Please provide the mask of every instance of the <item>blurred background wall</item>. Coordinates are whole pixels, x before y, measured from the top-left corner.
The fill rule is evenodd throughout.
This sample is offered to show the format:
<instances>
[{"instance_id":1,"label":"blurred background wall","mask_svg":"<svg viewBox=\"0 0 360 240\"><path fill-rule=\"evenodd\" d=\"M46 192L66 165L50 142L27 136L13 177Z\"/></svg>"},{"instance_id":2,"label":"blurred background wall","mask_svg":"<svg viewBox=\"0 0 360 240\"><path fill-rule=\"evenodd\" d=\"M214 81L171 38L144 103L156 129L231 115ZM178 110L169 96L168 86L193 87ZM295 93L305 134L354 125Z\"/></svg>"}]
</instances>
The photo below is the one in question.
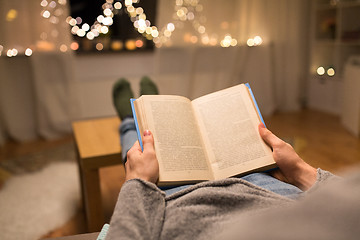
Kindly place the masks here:
<instances>
[{"instance_id":1,"label":"blurred background wall","mask_svg":"<svg viewBox=\"0 0 360 240\"><path fill-rule=\"evenodd\" d=\"M74 44L73 29L70 23L71 3L65 0L42 0L38 1L0 0L0 131L0 144L10 137L18 141L25 141L38 138L54 139L71 131L70 122L79 119L116 115L112 105L111 92L112 86L120 77L130 80L135 94L139 89L138 84L142 76L149 76L158 84L161 94L176 94L193 98L240 83L250 82L263 115L269 115L276 111L296 111L310 102L314 107L322 108L315 104L325 98L340 98L326 90L323 97L318 95L319 91L309 84L309 76L314 74L312 63L312 26L314 22L314 2L307 0L228 0L224 1L208 0L160 0L156 1L156 13L154 21L159 30L169 28L171 36L161 38L150 51L125 51L109 53L102 51L87 53L77 51L78 45ZM108 0L103 4L110 4L114 11L121 11L114 8L116 1ZM340 115L342 105L338 102L334 112ZM125 1L121 1L130 15L130 10ZM321 1L323 5L329 5L328 1ZM336 105L328 101L325 105ZM337 6L331 6L330 11Z\"/></svg>"}]
</instances>

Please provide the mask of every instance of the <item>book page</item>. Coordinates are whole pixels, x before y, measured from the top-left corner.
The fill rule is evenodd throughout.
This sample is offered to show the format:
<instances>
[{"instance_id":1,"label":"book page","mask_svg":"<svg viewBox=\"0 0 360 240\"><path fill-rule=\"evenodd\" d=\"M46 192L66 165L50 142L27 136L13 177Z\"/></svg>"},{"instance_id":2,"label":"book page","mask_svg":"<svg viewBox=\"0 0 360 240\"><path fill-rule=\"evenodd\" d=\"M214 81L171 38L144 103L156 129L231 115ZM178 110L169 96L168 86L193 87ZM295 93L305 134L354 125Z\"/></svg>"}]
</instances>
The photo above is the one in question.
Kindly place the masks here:
<instances>
[{"instance_id":1,"label":"book page","mask_svg":"<svg viewBox=\"0 0 360 240\"><path fill-rule=\"evenodd\" d=\"M230 88L204 96L193 101L194 108L199 120L199 125L202 132L205 144L208 150L208 156L216 179L228 177L236 175L269 165L274 163L271 150L263 141L258 132L258 125L260 121L252 103L245 85L239 85L234 87Z\"/></svg>"},{"instance_id":2,"label":"book page","mask_svg":"<svg viewBox=\"0 0 360 240\"><path fill-rule=\"evenodd\" d=\"M143 109L146 116L148 127L153 133L155 141L155 146L157 158L159 162L160 174L160 181L182 181L205 180L211 179L212 174L209 166L199 130L190 101L186 98L177 96L157 95L153 96L145 95L140 98L143 102Z\"/></svg>"}]
</instances>

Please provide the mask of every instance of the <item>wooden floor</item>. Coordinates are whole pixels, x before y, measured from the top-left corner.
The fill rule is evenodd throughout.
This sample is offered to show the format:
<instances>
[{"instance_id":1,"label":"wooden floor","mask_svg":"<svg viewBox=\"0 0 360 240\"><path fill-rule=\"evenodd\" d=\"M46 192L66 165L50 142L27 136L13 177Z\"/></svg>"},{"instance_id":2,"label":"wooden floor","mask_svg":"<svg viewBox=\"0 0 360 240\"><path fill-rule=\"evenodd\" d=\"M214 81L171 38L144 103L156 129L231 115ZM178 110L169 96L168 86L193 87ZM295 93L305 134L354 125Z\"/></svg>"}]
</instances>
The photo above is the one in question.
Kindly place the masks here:
<instances>
[{"instance_id":1,"label":"wooden floor","mask_svg":"<svg viewBox=\"0 0 360 240\"><path fill-rule=\"evenodd\" d=\"M286 113L276 114L270 117L264 118L268 128L278 136L284 139L295 139L294 143L298 153L304 160L313 166L321 168L341 175L343 171L360 163L360 139L351 134L341 125L340 118L337 116L316 111L307 110L302 112L292 113Z\"/></svg>"},{"instance_id":2,"label":"wooden floor","mask_svg":"<svg viewBox=\"0 0 360 240\"><path fill-rule=\"evenodd\" d=\"M319 167L323 169L331 171L337 174L341 175L344 170L360 164L360 139L352 135L344 129L340 123L339 117L321 112L308 110L302 110L304 111L292 113L278 113L264 119L268 128L281 138L292 143L301 157L306 161L315 167ZM101 169L101 183L104 212L108 223L115 204L121 185L124 179L124 171L122 166L117 166ZM84 213L82 209L79 209L78 213L67 223L62 227L53 231L44 237L54 237L85 233L86 231L85 226ZM0 159L5 156L7 157L21 154L41 148L41 149L68 141L74 140L67 138L66 139L51 143L40 141L36 143L32 143L30 148L26 145L7 144L2 150L0 155Z\"/></svg>"}]
</instances>

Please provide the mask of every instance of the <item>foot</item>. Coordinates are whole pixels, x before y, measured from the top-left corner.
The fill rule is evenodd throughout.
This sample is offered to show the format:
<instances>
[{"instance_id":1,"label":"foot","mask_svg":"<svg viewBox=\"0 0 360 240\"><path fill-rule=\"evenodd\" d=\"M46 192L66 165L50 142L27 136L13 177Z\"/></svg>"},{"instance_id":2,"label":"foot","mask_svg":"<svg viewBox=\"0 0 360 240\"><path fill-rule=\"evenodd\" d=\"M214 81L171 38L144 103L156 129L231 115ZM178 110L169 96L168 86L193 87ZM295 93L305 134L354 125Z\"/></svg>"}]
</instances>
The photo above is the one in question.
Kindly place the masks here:
<instances>
[{"instance_id":1,"label":"foot","mask_svg":"<svg viewBox=\"0 0 360 240\"><path fill-rule=\"evenodd\" d=\"M130 102L130 98L133 98L133 93L130 86L129 82L125 79L122 78L117 81L113 86L112 92L113 96L113 103L118 115L120 119L124 119L126 117L131 117L132 115L132 111Z\"/></svg>"},{"instance_id":2,"label":"foot","mask_svg":"<svg viewBox=\"0 0 360 240\"><path fill-rule=\"evenodd\" d=\"M141 79L140 86L140 95L158 95L159 93L156 85L149 77L145 76Z\"/></svg>"}]
</instances>

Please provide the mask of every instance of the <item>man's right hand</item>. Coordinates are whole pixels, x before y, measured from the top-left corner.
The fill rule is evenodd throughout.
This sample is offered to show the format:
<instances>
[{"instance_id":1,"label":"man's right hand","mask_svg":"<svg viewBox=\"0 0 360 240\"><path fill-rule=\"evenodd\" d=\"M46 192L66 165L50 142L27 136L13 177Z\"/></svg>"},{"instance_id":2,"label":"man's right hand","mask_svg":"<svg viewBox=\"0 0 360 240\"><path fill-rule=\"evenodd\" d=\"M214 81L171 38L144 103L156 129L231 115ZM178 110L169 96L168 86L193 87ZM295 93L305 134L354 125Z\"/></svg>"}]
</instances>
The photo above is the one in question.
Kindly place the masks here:
<instances>
[{"instance_id":1,"label":"man's right hand","mask_svg":"<svg viewBox=\"0 0 360 240\"><path fill-rule=\"evenodd\" d=\"M275 170L271 172L272 176L282 181L285 181L296 186L304 191L308 189L316 182L317 176L317 170L308 164L300 158L291 145L283 141L276 136L261 123L259 126L259 131L262 138L273 150L273 156L276 163L280 170Z\"/></svg>"}]
</instances>

